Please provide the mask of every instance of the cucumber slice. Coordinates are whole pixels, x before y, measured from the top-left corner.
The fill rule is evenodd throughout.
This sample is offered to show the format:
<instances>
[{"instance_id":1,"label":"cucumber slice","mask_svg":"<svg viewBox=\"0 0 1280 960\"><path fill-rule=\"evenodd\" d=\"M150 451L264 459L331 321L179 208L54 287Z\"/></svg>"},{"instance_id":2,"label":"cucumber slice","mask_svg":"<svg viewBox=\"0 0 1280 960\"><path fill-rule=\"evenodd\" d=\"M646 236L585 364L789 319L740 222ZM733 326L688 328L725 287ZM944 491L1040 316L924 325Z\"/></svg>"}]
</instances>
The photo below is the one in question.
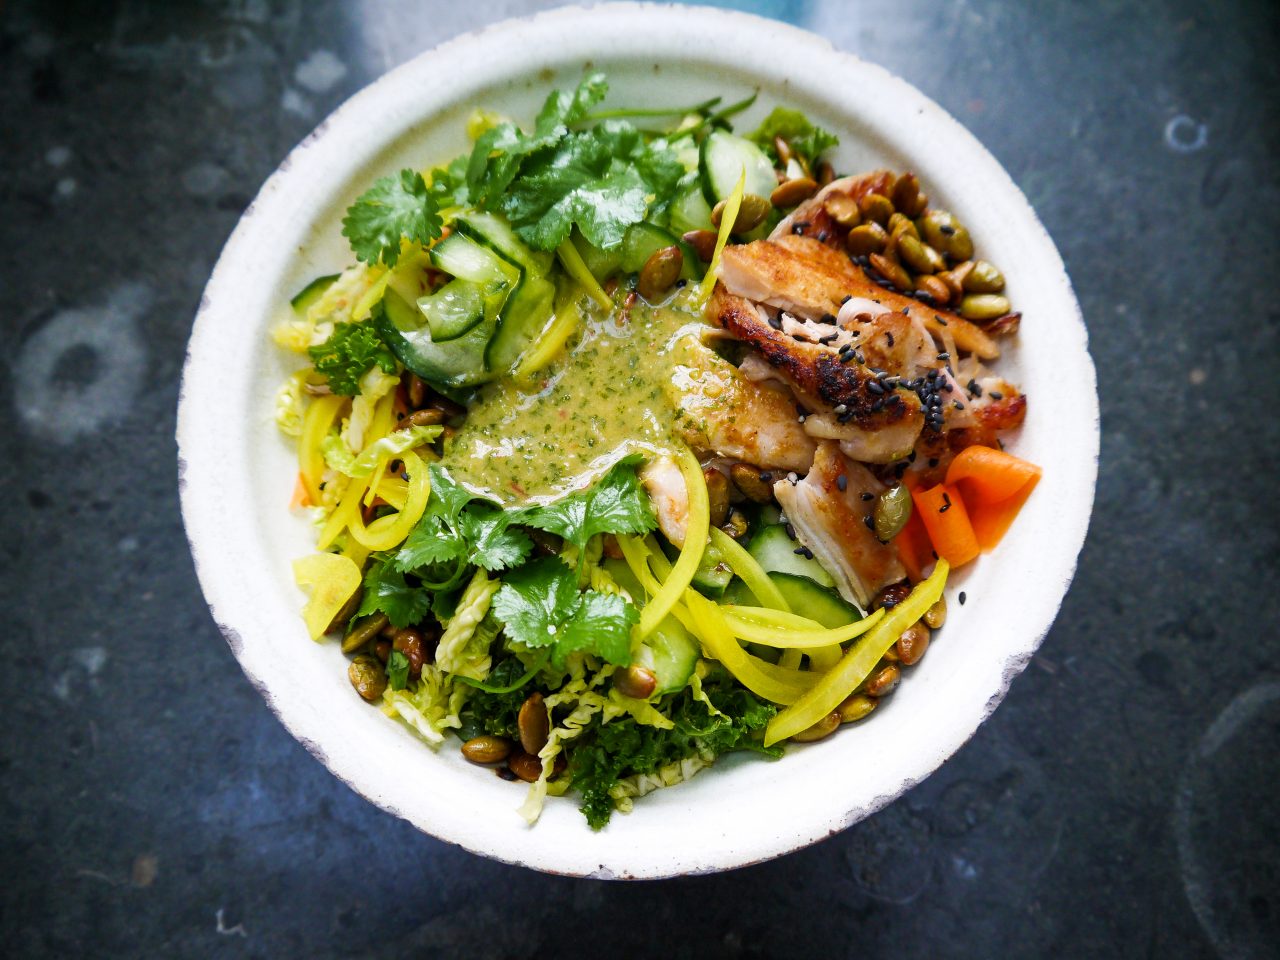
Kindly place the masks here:
<instances>
[{"instance_id":1,"label":"cucumber slice","mask_svg":"<svg viewBox=\"0 0 1280 960\"><path fill-rule=\"evenodd\" d=\"M697 268L701 265L696 254L689 245L668 231L651 223L643 222L630 226L621 245L622 253L621 268L628 273L638 273L653 253L662 248L673 245L681 249L683 259L680 277L687 279L697 279L701 276Z\"/></svg>"},{"instance_id":2,"label":"cucumber slice","mask_svg":"<svg viewBox=\"0 0 1280 960\"><path fill-rule=\"evenodd\" d=\"M711 218L711 209L703 193L700 179L695 177L673 200L669 212L669 222L672 230L680 235L695 230L709 230L714 229Z\"/></svg>"},{"instance_id":3,"label":"cucumber slice","mask_svg":"<svg viewBox=\"0 0 1280 960\"><path fill-rule=\"evenodd\" d=\"M460 232L454 232L431 248L430 257L433 265L438 269L454 277L486 285L504 285L511 289L515 288L523 274L523 270L494 251Z\"/></svg>"},{"instance_id":4,"label":"cucumber slice","mask_svg":"<svg viewBox=\"0 0 1280 960\"><path fill-rule=\"evenodd\" d=\"M309 309L339 277L338 273L319 277L313 280L290 300L290 304L296 315L300 318L305 319Z\"/></svg>"},{"instance_id":5,"label":"cucumber slice","mask_svg":"<svg viewBox=\"0 0 1280 960\"><path fill-rule=\"evenodd\" d=\"M481 321L459 337L442 343L434 342L422 312L409 304L393 290L388 289L373 311L373 320L379 333L395 355L406 368L431 384L448 389L454 389L475 385L491 377L485 362L486 348L497 327L498 299L496 295L488 299L489 308Z\"/></svg>"},{"instance_id":6,"label":"cucumber slice","mask_svg":"<svg viewBox=\"0 0 1280 960\"><path fill-rule=\"evenodd\" d=\"M504 218L495 214L472 210L457 217L453 224L462 232L492 249L525 271L540 276L546 276L552 269L554 254L546 251L535 251L522 241Z\"/></svg>"},{"instance_id":7,"label":"cucumber slice","mask_svg":"<svg viewBox=\"0 0 1280 960\"><path fill-rule=\"evenodd\" d=\"M800 545L789 537L782 525L764 526L751 542L749 552L766 572L782 572L810 578L823 587L834 587L834 579L818 562L795 552Z\"/></svg>"},{"instance_id":8,"label":"cucumber slice","mask_svg":"<svg viewBox=\"0 0 1280 960\"><path fill-rule=\"evenodd\" d=\"M862 619L862 614L857 608L843 600L837 593L821 586L810 578L793 574L773 572L768 575L791 607L793 612L814 620L828 628L842 627ZM735 578L725 590L721 602L736 605L759 606L759 601L742 580Z\"/></svg>"},{"instance_id":9,"label":"cucumber slice","mask_svg":"<svg viewBox=\"0 0 1280 960\"><path fill-rule=\"evenodd\" d=\"M611 250L602 250L593 246L583 237L575 232L573 242L589 272L602 284L620 270L623 256L622 244Z\"/></svg>"},{"instance_id":10,"label":"cucumber slice","mask_svg":"<svg viewBox=\"0 0 1280 960\"><path fill-rule=\"evenodd\" d=\"M486 364L494 374L500 376L510 372L533 342L542 334L552 316L556 285L543 277L527 274L505 306L496 332L490 341L486 353Z\"/></svg>"},{"instance_id":11,"label":"cucumber slice","mask_svg":"<svg viewBox=\"0 0 1280 960\"><path fill-rule=\"evenodd\" d=\"M701 593L711 599L720 599L733 577L733 572L720 550L712 544L706 547L701 561L692 578L692 585Z\"/></svg>"},{"instance_id":12,"label":"cucumber slice","mask_svg":"<svg viewBox=\"0 0 1280 960\"><path fill-rule=\"evenodd\" d=\"M712 132L703 142L701 156L701 181L705 200L711 206L727 198L732 192L744 170L746 174L744 192L768 198L778 184L772 163L756 144L727 132L717 130Z\"/></svg>"},{"instance_id":13,"label":"cucumber slice","mask_svg":"<svg viewBox=\"0 0 1280 960\"><path fill-rule=\"evenodd\" d=\"M454 279L434 293L417 299L417 305L426 320L432 341L438 344L458 338L483 322L491 293L482 285L468 280Z\"/></svg>"},{"instance_id":14,"label":"cucumber slice","mask_svg":"<svg viewBox=\"0 0 1280 960\"><path fill-rule=\"evenodd\" d=\"M688 685L700 654L699 644L674 617L669 615L661 621L652 633L646 637L635 656L637 662L653 671L658 680L655 693L662 694L677 691ZM644 591L623 560L605 559L605 571L639 603L643 603Z\"/></svg>"}]
</instances>

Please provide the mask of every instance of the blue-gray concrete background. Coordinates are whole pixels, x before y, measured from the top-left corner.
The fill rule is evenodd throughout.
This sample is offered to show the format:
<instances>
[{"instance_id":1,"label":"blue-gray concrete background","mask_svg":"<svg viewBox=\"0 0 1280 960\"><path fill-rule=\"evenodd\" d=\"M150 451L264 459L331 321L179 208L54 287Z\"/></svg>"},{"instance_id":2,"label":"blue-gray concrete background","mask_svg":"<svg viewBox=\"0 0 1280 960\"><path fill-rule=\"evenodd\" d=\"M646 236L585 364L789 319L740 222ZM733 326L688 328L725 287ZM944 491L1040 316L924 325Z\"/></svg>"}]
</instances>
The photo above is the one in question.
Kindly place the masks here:
<instances>
[{"instance_id":1,"label":"blue-gray concrete background","mask_svg":"<svg viewBox=\"0 0 1280 960\"><path fill-rule=\"evenodd\" d=\"M173 432L180 362L200 292L223 242L264 177L331 108L385 70L456 33L541 6L534 2L410 3L402 0L167 3L42 1L0 5L0 342L5 423L0 439L0 704L0 953L17 957L603 957L1271 957L1280 949L1280 605L1277 600L1277 269L1280 27L1274 3L1042 0L759 2L741 6L808 27L904 76L969 126L1024 188L1064 255L1083 307L1099 372L1104 432L1097 510L1076 581L1051 635L996 715L942 772L880 814L812 850L724 876L630 885L553 878L485 861L430 839L352 794L288 736L242 675L207 614L190 565L178 512Z\"/></svg>"}]
</instances>

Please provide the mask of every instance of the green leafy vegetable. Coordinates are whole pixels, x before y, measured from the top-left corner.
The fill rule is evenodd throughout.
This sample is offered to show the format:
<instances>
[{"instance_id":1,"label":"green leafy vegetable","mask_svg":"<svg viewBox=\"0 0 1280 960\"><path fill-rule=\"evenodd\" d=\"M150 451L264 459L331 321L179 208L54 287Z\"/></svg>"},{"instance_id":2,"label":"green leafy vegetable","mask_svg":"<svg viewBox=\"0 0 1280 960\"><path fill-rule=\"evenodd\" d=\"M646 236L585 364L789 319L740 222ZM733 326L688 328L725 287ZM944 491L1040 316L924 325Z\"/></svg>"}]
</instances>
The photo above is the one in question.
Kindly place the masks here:
<instances>
[{"instance_id":1,"label":"green leafy vegetable","mask_svg":"<svg viewBox=\"0 0 1280 960\"><path fill-rule=\"evenodd\" d=\"M375 364L387 374L396 372L396 358L381 339L372 323L337 323L331 336L323 344L309 348L308 352L317 371L327 377L331 392L347 396L355 396L360 392L359 379Z\"/></svg>"},{"instance_id":2,"label":"green leafy vegetable","mask_svg":"<svg viewBox=\"0 0 1280 960\"><path fill-rule=\"evenodd\" d=\"M405 654L399 651L392 651L389 657L387 665L387 674L390 686L394 690L400 690L405 688L408 682L409 662Z\"/></svg>"},{"instance_id":3,"label":"green leafy vegetable","mask_svg":"<svg viewBox=\"0 0 1280 960\"><path fill-rule=\"evenodd\" d=\"M516 566L524 561L532 550L532 542L524 532L511 524L520 517L518 513L482 503L476 503L467 507L459 516L459 534L469 545L467 560L491 572Z\"/></svg>"},{"instance_id":4,"label":"green leafy vegetable","mask_svg":"<svg viewBox=\"0 0 1280 960\"><path fill-rule=\"evenodd\" d=\"M552 504L533 509L523 520L524 524L559 535L582 551L591 537L603 533L641 534L656 528L656 521L648 496L641 486L636 471L640 458L632 455L619 461L601 480L586 490L568 496Z\"/></svg>"},{"instance_id":5,"label":"green leafy vegetable","mask_svg":"<svg viewBox=\"0 0 1280 960\"><path fill-rule=\"evenodd\" d=\"M838 137L832 133L815 125L799 110L778 106L771 112L749 138L765 147L776 160L773 143L776 136L787 141L793 152L803 158L810 168L824 151L839 144Z\"/></svg>"},{"instance_id":6,"label":"green leafy vegetable","mask_svg":"<svg viewBox=\"0 0 1280 960\"><path fill-rule=\"evenodd\" d=\"M551 648L553 663L561 667L569 653L580 651L596 655L611 663L622 665L630 661L630 633L639 616L635 608L620 597L588 590L580 594L576 574L555 557L545 557L534 561L506 575L492 603L493 612L505 624L507 636L512 640L534 649Z\"/></svg>"},{"instance_id":7,"label":"green leafy vegetable","mask_svg":"<svg viewBox=\"0 0 1280 960\"><path fill-rule=\"evenodd\" d=\"M379 611L384 612L393 626L406 627L420 622L430 610L432 598L430 593L422 588L409 585L403 573L395 568L390 558L372 563L365 575L363 600L356 616L363 616Z\"/></svg>"},{"instance_id":8,"label":"green leafy vegetable","mask_svg":"<svg viewBox=\"0 0 1280 960\"><path fill-rule=\"evenodd\" d=\"M526 559L532 549L531 539L515 525L522 521L525 512L518 510L505 510L486 501L475 500L467 489L454 482L445 469L433 464L429 467L431 479L431 495L426 511L395 556L394 563L400 571L411 571L442 563L461 562L479 566L491 572L518 565Z\"/></svg>"},{"instance_id":9,"label":"green leafy vegetable","mask_svg":"<svg viewBox=\"0 0 1280 960\"><path fill-rule=\"evenodd\" d=\"M391 267L398 261L402 239L407 239L424 245L441 236L442 222L437 213L436 201L419 172L405 168L396 175L380 178L349 207L343 221L342 234L348 238L358 259L371 264L382 262Z\"/></svg>"},{"instance_id":10,"label":"green leafy vegetable","mask_svg":"<svg viewBox=\"0 0 1280 960\"><path fill-rule=\"evenodd\" d=\"M520 660L513 656L500 660L493 668L485 686L496 687L497 693L482 688L472 691L461 715L462 727L458 734L464 739L485 734L518 738L517 720L519 709L531 691L523 683L513 689L507 689L525 676L526 670Z\"/></svg>"}]
</instances>

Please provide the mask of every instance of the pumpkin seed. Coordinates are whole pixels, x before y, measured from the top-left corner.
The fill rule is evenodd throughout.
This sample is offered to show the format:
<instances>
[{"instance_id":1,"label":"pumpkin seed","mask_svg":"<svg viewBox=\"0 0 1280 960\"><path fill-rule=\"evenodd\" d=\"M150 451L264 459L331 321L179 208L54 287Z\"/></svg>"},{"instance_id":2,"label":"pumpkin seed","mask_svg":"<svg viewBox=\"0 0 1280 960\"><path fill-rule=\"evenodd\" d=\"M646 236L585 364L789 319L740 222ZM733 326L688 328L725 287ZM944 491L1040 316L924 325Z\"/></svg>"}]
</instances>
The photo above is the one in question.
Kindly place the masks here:
<instances>
[{"instance_id":1,"label":"pumpkin seed","mask_svg":"<svg viewBox=\"0 0 1280 960\"><path fill-rule=\"evenodd\" d=\"M846 246L851 256L868 256L877 254L884 250L888 241L888 235L882 226L874 222L868 222L853 228L849 233L846 239Z\"/></svg>"},{"instance_id":2,"label":"pumpkin seed","mask_svg":"<svg viewBox=\"0 0 1280 960\"><path fill-rule=\"evenodd\" d=\"M694 230L683 233L682 240L694 250L701 262L709 264L714 254L714 249L718 239L718 235L715 231L707 230Z\"/></svg>"},{"instance_id":3,"label":"pumpkin seed","mask_svg":"<svg viewBox=\"0 0 1280 960\"><path fill-rule=\"evenodd\" d=\"M883 226L887 223L894 210L891 201L886 197L877 193L868 193L859 200L859 209L864 219L871 220Z\"/></svg>"},{"instance_id":4,"label":"pumpkin seed","mask_svg":"<svg viewBox=\"0 0 1280 960\"><path fill-rule=\"evenodd\" d=\"M817 179L820 186L825 186L832 182L835 178L835 172L834 168L830 162L826 160L821 160L817 167Z\"/></svg>"},{"instance_id":5,"label":"pumpkin seed","mask_svg":"<svg viewBox=\"0 0 1280 960\"><path fill-rule=\"evenodd\" d=\"M350 633L344 636L341 647L343 653L353 653L359 650L388 625L389 621L386 613L378 613L365 618L351 629Z\"/></svg>"},{"instance_id":6,"label":"pumpkin seed","mask_svg":"<svg viewBox=\"0 0 1280 960\"><path fill-rule=\"evenodd\" d=\"M951 300L951 289L939 276L931 275L923 275L916 278L917 294L927 294L936 306L946 306Z\"/></svg>"},{"instance_id":7,"label":"pumpkin seed","mask_svg":"<svg viewBox=\"0 0 1280 960\"><path fill-rule=\"evenodd\" d=\"M959 300L964 294L963 283L965 278L972 269L974 265L973 261L964 261L950 270L941 272L937 275L947 285L953 298Z\"/></svg>"},{"instance_id":8,"label":"pumpkin seed","mask_svg":"<svg viewBox=\"0 0 1280 960\"><path fill-rule=\"evenodd\" d=\"M869 257L871 266L878 274L886 279L899 291L907 292L913 289L910 276L902 266L883 254L873 253Z\"/></svg>"},{"instance_id":9,"label":"pumpkin seed","mask_svg":"<svg viewBox=\"0 0 1280 960\"><path fill-rule=\"evenodd\" d=\"M507 763L508 769L523 781L531 783L535 782L540 778L542 770L542 762L538 757L522 750L513 753L508 759Z\"/></svg>"},{"instance_id":10,"label":"pumpkin seed","mask_svg":"<svg viewBox=\"0 0 1280 960\"><path fill-rule=\"evenodd\" d=\"M910 217L920 216L924 209L924 205L927 201L920 192L919 180L913 173L907 172L898 177L893 187L890 198L895 208Z\"/></svg>"},{"instance_id":11,"label":"pumpkin seed","mask_svg":"<svg viewBox=\"0 0 1280 960\"><path fill-rule=\"evenodd\" d=\"M545 745L549 736L550 726L548 711L542 693L534 692L523 702L517 717L517 725L521 746L527 753L536 755Z\"/></svg>"},{"instance_id":12,"label":"pumpkin seed","mask_svg":"<svg viewBox=\"0 0 1280 960\"><path fill-rule=\"evenodd\" d=\"M973 244L967 229L947 211L937 210L929 210L917 223L921 237L930 245L956 262L969 259L973 253Z\"/></svg>"},{"instance_id":13,"label":"pumpkin seed","mask_svg":"<svg viewBox=\"0 0 1280 960\"><path fill-rule=\"evenodd\" d=\"M849 723L862 719L875 709L878 701L863 694L854 694L839 704L836 711L841 723Z\"/></svg>"},{"instance_id":14,"label":"pumpkin seed","mask_svg":"<svg viewBox=\"0 0 1280 960\"><path fill-rule=\"evenodd\" d=\"M864 685L862 692L870 697L880 698L890 694L898 684L901 677L900 668L893 664L886 664L874 672Z\"/></svg>"},{"instance_id":15,"label":"pumpkin seed","mask_svg":"<svg viewBox=\"0 0 1280 960\"><path fill-rule=\"evenodd\" d=\"M678 246L672 245L655 250L646 261L640 271L636 291L646 300L652 302L659 300L669 291L679 277L683 264L683 254Z\"/></svg>"},{"instance_id":16,"label":"pumpkin seed","mask_svg":"<svg viewBox=\"0 0 1280 960\"><path fill-rule=\"evenodd\" d=\"M740 207L731 232L737 234L744 234L749 232L761 223L766 217L772 208L768 199L755 194L745 194L741 200ZM727 201L723 200L716 204L712 211L712 223L719 228Z\"/></svg>"},{"instance_id":17,"label":"pumpkin seed","mask_svg":"<svg viewBox=\"0 0 1280 960\"><path fill-rule=\"evenodd\" d=\"M502 737L485 735L473 738L462 744L461 751L463 755L468 761L478 764L491 764L500 762L506 759L511 753L513 746L510 741Z\"/></svg>"},{"instance_id":18,"label":"pumpkin seed","mask_svg":"<svg viewBox=\"0 0 1280 960\"><path fill-rule=\"evenodd\" d=\"M740 540L747 534L749 527L747 518L740 509L732 508L725 524L719 528L734 540Z\"/></svg>"},{"instance_id":19,"label":"pumpkin seed","mask_svg":"<svg viewBox=\"0 0 1280 960\"><path fill-rule=\"evenodd\" d=\"M876 501L873 513L873 521L877 538L883 543L887 543L901 531L910 518L912 511L912 500L910 492L904 484L897 484L880 494Z\"/></svg>"},{"instance_id":20,"label":"pumpkin seed","mask_svg":"<svg viewBox=\"0 0 1280 960\"><path fill-rule=\"evenodd\" d=\"M363 654L354 658L349 665L348 676L353 688L365 701L370 702L377 700L385 690L387 679L383 666L376 657L367 654Z\"/></svg>"},{"instance_id":21,"label":"pumpkin seed","mask_svg":"<svg viewBox=\"0 0 1280 960\"><path fill-rule=\"evenodd\" d=\"M774 147L781 163L784 167L791 161L793 154L789 144L785 139L780 136L774 136Z\"/></svg>"},{"instance_id":22,"label":"pumpkin seed","mask_svg":"<svg viewBox=\"0 0 1280 960\"><path fill-rule=\"evenodd\" d=\"M995 294L1003 292L1005 285L1005 280L1001 272L992 264L984 260L973 261L973 266L964 279L963 286L965 291L971 293Z\"/></svg>"},{"instance_id":23,"label":"pumpkin seed","mask_svg":"<svg viewBox=\"0 0 1280 960\"><path fill-rule=\"evenodd\" d=\"M901 634L894 647L900 661L905 665L910 666L918 662L923 656L927 649L930 639L930 631L922 622L918 621Z\"/></svg>"},{"instance_id":24,"label":"pumpkin seed","mask_svg":"<svg viewBox=\"0 0 1280 960\"><path fill-rule=\"evenodd\" d=\"M946 267L945 263L936 250L908 234L904 233L897 237L896 248L902 260L913 270L918 273L930 274Z\"/></svg>"},{"instance_id":25,"label":"pumpkin seed","mask_svg":"<svg viewBox=\"0 0 1280 960\"><path fill-rule=\"evenodd\" d=\"M861 221L861 214L856 200L848 194L834 192L825 198L824 205L825 209L835 222L841 226L850 229L857 226Z\"/></svg>"},{"instance_id":26,"label":"pumpkin seed","mask_svg":"<svg viewBox=\"0 0 1280 960\"><path fill-rule=\"evenodd\" d=\"M971 294L964 297L960 304L959 313L967 319L977 321L992 320L1010 313L1010 304L1008 299L1002 295L990 294Z\"/></svg>"},{"instance_id":27,"label":"pumpkin seed","mask_svg":"<svg viewBox=\"0 0 1280 960\"><path fill-rule=\"evenodd\" d=\"M947 606L945 597L940 597L926 612L922 618L928 627L932 629L938 629L945 623L947 612Z\"/></svg>"},{"instance_id":28,"label":"pumpkin seed","mask_svg":"<svg viewBox=\"0 0 1280 960\"><path fill-rule=\"evenodd\" d=\"M788 208L793 207L813 196L818 191L818 184L812 179L804 177L787 180L774 189L769 198L772 205L779 208Z\"/></svg>"},{"instance_id":29,"label":"pumpkin seed","mask_svg":"<svg viewBox=\"0 0 1280 960\"><path fill-rule=\"evenodd\" d=\"M909 234L919 240L919 234L913 221L901 213L896 212L890 217L886 228L896 243L897 237L903 234Z\"/></svg>"},{"instance_id":30,"label":"pumpkin seed","mask_svg":"<svg viewBox=\"0 0 1280 960\"><path fill-rule=\"evenodd\" d=\"M814 742L825 738L834 732L841 725L841 718L839 712L832 712L809 728L794 735L791 739L797 742Z\"/></svg>"},{"instance_id":31,"label":"pumpkin seed","mask_svg":"<svg viewBox=\"0 0 1280 960\"><path fill-rule=\"evenodd\" d=\"M730 478L735 486L749 499L758 503L769 503L773 497L772 486L768 481L764 480L760 469L752 465L744 463L735 463L730 468Z\"/></svg>"},{"instance_id":32,"label":"pumpkin seed","mask_svg":"<svg viewBox=\"0 0 1280 960\"><path fill-rule=\"evenodd\" d=\"M998 318L985 325L985 332L991 336L1005 336L1015 334L1019 329L1021 317L1021 312L1014 312Z\"/></svg>"},{"instance_id":33,"label":"pumpkin seed","mask_svg":"<svg viewBox=\"0 0 1280 960\"><path fill-rule=\"evenodd\" d=\"M708 468L703 471L708 493L711 525L717 527L723 524L727 518L729 506L729 482L723 472L713 468Z\"/></svg>"},{"instance_id":34,"label":"pumpkin seed","mask_svg":"<svg viewBox=\"0 0 1280 960\"><path fill-rule=\"evenodd\" d=\"M613 676L613 685L622 695L636 699L646 699L651 696L656 688L657 682L656 675L646 667L636 664L631 664L627 668L617 671Z\"/></svg>"}]
</instances>

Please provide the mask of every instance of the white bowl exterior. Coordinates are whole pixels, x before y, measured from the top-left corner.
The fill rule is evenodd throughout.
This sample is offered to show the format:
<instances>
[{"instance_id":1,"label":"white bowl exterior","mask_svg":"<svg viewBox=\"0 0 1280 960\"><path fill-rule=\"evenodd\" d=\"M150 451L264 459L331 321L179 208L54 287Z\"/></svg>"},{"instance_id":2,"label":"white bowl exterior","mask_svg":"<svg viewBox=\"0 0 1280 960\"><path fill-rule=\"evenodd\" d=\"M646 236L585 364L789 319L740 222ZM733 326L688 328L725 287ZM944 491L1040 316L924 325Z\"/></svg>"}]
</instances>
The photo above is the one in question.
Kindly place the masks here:
<instances>
[{"instance_id":1,"label":"white bowl exterior","mask_svg":"<svg viewBox=\"0 0 1280 960\"><path fill-rule=\"evenodd\" d=\"M293 734L354 789L425 831L478 853L544 870L581 875L652 877L730 869L802 847L858 821L925 777L956 751L992 711L1047 631L1073 574L1092 506L1099 437L1095 380L1082 319L1059 255L1025 199L996 161L952 118L908 84L795 28L751 16L702 8L614 4L587 9L571 8L501 24L454 40L393 71L348 101L290 154L246 212L218 262L200 307L188 352L178 424L184 517L204 593L243 668ZM733 756L677 788L657 791L599 833L591 832L572 801L552 800L533 829L514 813L525 791L463 761L453 746L433 752L410 732L353 697L335 646L309 643L298 615L303 598L291 580L290 560L313 550L313 531L285 510L296 471L294 453L273 425L273 396L289 365L267 336L291 294L315 276L351 262L339 225L345 207L373 178L406 166L433 166L466 148L462 127L469 110L480 105L528 121L551 86L574 84L587 64L609 73L611 104L680 104L722 94L729 102L759 86L759 103L738 122L746 130L775 104L793 105L841 135L838 168L856 171L882 165L915 170L933 199L969 225L982 255L1001 265L1025 323L997 369L1030 393L1027 423L1008 448L1044 467L1044 479L999 550L960 572L952 581L949 619L925 658L874 717L818 745L793 749L777 764Z\"/></svg>"}]
</instances>

